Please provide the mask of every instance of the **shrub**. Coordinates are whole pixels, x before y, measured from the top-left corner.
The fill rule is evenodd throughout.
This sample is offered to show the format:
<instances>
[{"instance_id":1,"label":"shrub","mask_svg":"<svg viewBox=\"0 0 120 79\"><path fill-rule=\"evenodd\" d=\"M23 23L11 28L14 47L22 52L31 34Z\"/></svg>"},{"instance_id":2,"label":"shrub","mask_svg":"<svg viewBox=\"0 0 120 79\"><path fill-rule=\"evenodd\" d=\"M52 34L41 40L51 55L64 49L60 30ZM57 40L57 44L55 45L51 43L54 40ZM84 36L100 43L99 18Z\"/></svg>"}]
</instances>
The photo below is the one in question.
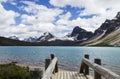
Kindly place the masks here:
<instances>
[{"instance_id":1,"label":"shrub","mask_svg":"<svg viewBox=\"0 0 120 79\"><path fill-rule=\"evenodd\" d=\"M30 74L28 66L26 69L26 67L22 67L14 64L15 63L11 63L9 64L1 64L0 67L0 79L30 79Z\"/></svg>"}]
</instances>

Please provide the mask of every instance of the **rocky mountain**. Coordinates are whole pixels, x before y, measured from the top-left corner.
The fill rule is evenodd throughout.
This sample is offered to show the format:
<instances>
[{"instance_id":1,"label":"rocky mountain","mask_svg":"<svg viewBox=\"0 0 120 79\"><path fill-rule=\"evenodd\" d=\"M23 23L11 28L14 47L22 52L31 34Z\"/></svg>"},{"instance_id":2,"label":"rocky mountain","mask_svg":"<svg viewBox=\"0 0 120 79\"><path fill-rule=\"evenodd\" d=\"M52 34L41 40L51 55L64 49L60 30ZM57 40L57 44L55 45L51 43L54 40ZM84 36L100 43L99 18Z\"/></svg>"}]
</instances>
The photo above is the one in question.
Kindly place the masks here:
<instances>
[{"instance_id":1,"label":"rocky mountain","mask_svg":"<svg viewBox=\"0 0 120 79\"><path fill-rule=\"evenodd\" d=\"M70 37L75 37L73 38L77 41L83 41L87 40L93 36L93 33L85 30L81 28L78 26L76 26L73 30L71 34L67 36Z\"/></svg>"},{"instance_id":2,"label":"rocky mountain","mask_svg":"<svg viewBox=\"0 0 120 79\"><path fill-rule=\"evenodd\" d=\"M32 46L36 45L36 44L28 42L17 40L12 39L3 37L0 36L0 46Z\"/></svg>"},{"instance_id":3,"label":"rocky mountain","mask_svg":"<svg viewBox=\"0 0 120 79\"><path fill-rule=\"evenodd\" d=\"M20 45L25 46L23 45L28 46L77 46L79 45L86 46L84 45L89 46L120 46L120 12L118 12L118 13L115 17L114 19L110 20L108 19L103 23L102 24L98 29L96 29L94 33L87 31L83 29L78 26L75 27L71 33L63 37L56 37L50 33L48 32L42 33L44 34L39 37L40 38L34 37L30 37L24 40L25 41L20 41L16 36L12 36L8 38L0 37L0 45Z\"/></svg>"},{"instance_id":4,"label":"rocky mountain","mask_svg":"<svg viewBox=\"0 0 120 79\"><path fill-rule=\"evenodd\" d=\"M11 36L9 38L14 40L18 40L20 39L16 36Z\"/></svg>"},{"instance_id":5,"label":"rocky mountain","mask_svg":"<svg viewBox=\"0 0 120 79\"><path fill-rule=\"evenodd\" d=\"M41 43L45 45L52 46L70 46L75 45L74 39L71 37L66 37L68 36L62 37L56 37L50 33L49 32L45 32L45 33L42 34L44 35L40 35L42 36L37 39L37 43Z\"/></svg>"},{"instance_id":6,"label":"rocky mountain","mask_svg":"<svg viewBox=\"0 0 120 79\"><path fill-rule=\"evenodd\" d=\"M48 41L50 39L54 38L56 36L54 36L50 33L49 32L45 32L45 33L42 34L44 35L40 35L42 36L38 38L37 41L38 42Z\"/></svg>"},{"instance_id":7,"label":"rocky mountain","mask_svg":"<svg viewBox=\"0 0 120 79\"><path fill-rule=\"evenodd\" d=\"M116 30L107 35L106 36L99 39L93 41L87 42L80 44L81 45L94 46L120 46L120 28Z\"/></svg>"},{"instance_id":8,"label":"rocky mountain","mask_svg":"<svg viewBox=\"0 0 120 79\"><path fill-rule=\"evenodd\" d=\"M40 35L42 36L38 38L37 41L38 42L45 42L43 41L50 42L54 42L58 41L62 43L62 42L67 41L73 41L86 40L92 36L94 34L91 32L87 32L87 31L83 29L78 26L76 26L73 30L71 34L70 32L70 34L63 37L56 37L50 33L48 32L43 33L43 35Z\"/></svg>"},{"instance_id":9,"label":"rocky mountain","mask_svg":"<svg viewBox=\"0 0 120 79\"><path fill-rule=\"evenodd\" d=\"M114 30L118 30L116 29L120 28L120 13L119 11L115 18L111 20L107 19L95 32L94 35L99 35L103 33L105 33L105 35L106 35L114 31Z\"/></svg>"},{"instance_id":10,"label":"rocky mountain","mask_svg":"<svg viewBox=\"0 0 120 79\"><path fill-rule=\"evenodd\" d=\"M81 45L90 45L88 46L95 45L104 45L109 46L107 45L112 46L120 46L120 42L119 44L120 40L119 37L120 39L120 12L118 12L118 13L114 19L110 20L107 19L99 28L95 30L93 37L92 37L88 40L80 44Z\"/></svg>"},{"instance_id":11,"label":"rocky mountain","mask_svg":"<svg viewBox=\"0 0 120 79\"><path fill-rule=\"evenodd\" d=\"M29 42L37 42L37 39L39 38L35 37L27 37L29 38L25 38L24 41Z\"/></svg>"},{"instance_id":12,"label":"rocky mountain","mask_svg":"<svg viewBox=\"0 0 120 79\"><path fill-rule=\"evenodd\" d=\"M76 46L74 42L75 41L67 41L63 40L65 41L57 40L53 41L49 41L35 42L29 42L17 40L9 39L11 38L0 37L0 46Z\"/></svg>"}]
</instances>

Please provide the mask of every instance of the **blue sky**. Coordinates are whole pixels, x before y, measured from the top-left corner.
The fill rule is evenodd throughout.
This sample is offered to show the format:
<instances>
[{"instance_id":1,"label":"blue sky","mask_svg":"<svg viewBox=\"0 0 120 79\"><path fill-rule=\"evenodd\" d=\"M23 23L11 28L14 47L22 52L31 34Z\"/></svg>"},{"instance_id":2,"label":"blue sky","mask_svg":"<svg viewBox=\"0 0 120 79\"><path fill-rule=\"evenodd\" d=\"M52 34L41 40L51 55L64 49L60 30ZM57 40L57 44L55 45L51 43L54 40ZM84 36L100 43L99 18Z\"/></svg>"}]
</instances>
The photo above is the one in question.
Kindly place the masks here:
<instances>
[{"instance_id":1,"label":"blue sky","mask_svg":"<svg viewBox=\"0 0 120 79\"><path fill-rule=\"evenodd\" d=\"M114 18L114 17L119 10L120 6L119 7L120 1L118 0L114 1L114 0L74 0L0 0L0 32L1 30L0 35L3 36L7 37L12 36L17 36L23 39L24 38L31 36L36 36L38 37L45 32L50 32L55 35L59 37L61 37L71 32L74 27L77 26L78 26L89 31L95 32L93 31L98 28L106 19L109 19Z\"/></svg>"}]
</instances>

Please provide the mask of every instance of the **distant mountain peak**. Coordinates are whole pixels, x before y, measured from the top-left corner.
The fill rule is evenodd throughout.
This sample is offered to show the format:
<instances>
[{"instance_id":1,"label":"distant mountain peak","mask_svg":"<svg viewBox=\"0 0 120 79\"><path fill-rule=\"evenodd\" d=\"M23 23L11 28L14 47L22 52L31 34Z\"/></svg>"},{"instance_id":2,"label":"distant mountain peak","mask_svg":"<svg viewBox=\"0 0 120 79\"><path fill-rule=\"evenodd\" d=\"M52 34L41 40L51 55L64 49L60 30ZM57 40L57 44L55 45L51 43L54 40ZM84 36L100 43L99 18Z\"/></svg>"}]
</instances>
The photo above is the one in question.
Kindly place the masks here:
<instances>
[{"instance_id":1,"label":"distant mountain peak","mask_svg":"<svg viewBox=\"0 0 120 79\"><path fill-rule=\"evenodd\" d=\"M18 40L20 39L16 36L10 36L9 38L11 39Z\"/></svg>"},{"instance_id":2,"label":"distant mountain peak","mask_svg":"<svg viewBox=\"0 0 120 79\"><path fill-rule=\"evenodd\" d=\"M91 36L92 38L93 33L91 32L89 32L83 29L78 26L76 26L73 30L71 34L71 35L68 36L72 37L76 37L73 39L78 40L86 40L90 38Z\"/></svg>"},{"instance_id":3,"label":"distant mountain peak","mask_svg":"<svg viewBox=\"0 0 120 79\"><path fill-rule=\"evenodd\" d=\"M118 12L116 16L116 18L120 18L120 12Z\"/></svg>"},{"instance_id":4,"label":"distant mountain peak","mask_svg":"<svg viewBox=\"0 0 120 79\"><path fill-rule=\"evenodd\" d=\"M73 30L73 32L77 34L78 33L85 31L87 31L83 29L78 26L76 26Z\"/></svg>"},{"instance_id":5,"label":"distant mountain peak","mask_svg":"<svg viewBox=\"0 0 120 79\"><path fill-rule=\"evenodd\" d=\"M48 35L55 37L49 32L44 32L42 36L50 36Z\"/></svg>"},{"instance_id":6,"label":"distant mountain peak","mask_svg":"<svg viewBox=\"0 0 120 79\"><path fill-rule=\"evenodd\" d=\"M29 37L24 39L24 41L31 42L36 42L38 38L36 36L34 37Z\"/></svg>"},{"instance_id":7,"label":"distant mountain peak","mask_svg":"<svg viewBox=\"0 0 120 79\"><path fill-rule=\"evenodd\" d=\"M43 33L43 35L40 35L42 36L38 38L38 42L44 41L48 41L47 40L55 37L51 34L52 33L47 32Z\"/></svg>"}]
</instances>

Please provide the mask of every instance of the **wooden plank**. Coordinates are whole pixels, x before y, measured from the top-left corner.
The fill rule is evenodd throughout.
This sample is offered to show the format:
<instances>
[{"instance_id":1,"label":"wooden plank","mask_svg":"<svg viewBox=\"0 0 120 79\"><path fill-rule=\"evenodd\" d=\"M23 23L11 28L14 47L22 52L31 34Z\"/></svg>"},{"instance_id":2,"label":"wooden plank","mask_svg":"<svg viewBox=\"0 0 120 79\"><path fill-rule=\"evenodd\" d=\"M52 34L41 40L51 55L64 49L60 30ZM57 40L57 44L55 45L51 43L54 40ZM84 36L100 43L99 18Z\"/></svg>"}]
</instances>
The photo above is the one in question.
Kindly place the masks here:
<instances>
[{"instance_id":1,"label":"wooden plank","mask_svg":"<svg viewBox=\"0 0 120 79\"><path fill-rule=\"evenodd\" d=\"M82 74L76 73L78 72L70 71L59 71L58 73L58 77L55 78L58 79L92 79L92 78L88 76L89 77L86 77Z\"/></svg>"},{"instance_id":2,"label":"wooden plank","mask_svg":"<svg viewBox=\"0 0 120 79\"><path fill-rule=\"evenodd\" d=\"M73 78L76 79L75 72L71 72L73 73Z\"/></svg>"},{"instance_id":3,"label":"wooden plank","mask_svg":"<svg viewBox=\"0 0 120 79\"><path fill-rule=\"evenodd\" d=\"M67 79L67 72L65 70L64 74L65 78L63 79Z\"/></svg>"},{"instance_id":4,"label":"wooden plank","mask_svg":"<svg viewBox=\"0 0 120 79\"><path fill-rule=\"evenodd\" d=\"M120 79L120 76L109 70L97 64L93 63L89 60L85 58L83 58L82 62L83 62L93 69L94 70L103 76L107 79Z\"/></svg>"},{"instance_id":5,"label":"wooden plank","mask_svg":"<svg viewBox=\"0 0 120 79\"><path fill-rule=\"evenodd\" d=\"M94 79L101 79L101 76L98 72L94 71ZM94 62L95 63L99 65L101 65L101 60L99 59L95 59Z\"/></svg>"},{"instance_id":6,"label":"wooden plank","mask_svg":"<svg viewBox=\"0 0 120 79\"><path fill-rule=\"evenodd\" d=\"M46 70L43 75L43 78L41 79L50 79L50 77L51 77L55 67L57 61L57 57L55 57L51 62L49 66Z\"/></svg>"},{"instance_id":7,"label":"wooden plank","mask_svg":"<svg viewBox=\"0 0 120 79\"><path fill-rule=\"evenodd\" d=\"M57 79L60 79L60 72L58 72Z\"/></svg>"},{"instance_id":8,"label":"wooden plank","mask_svg":"<svg viewBox=\"0 0 120 79\"><path fill-rule=\"evenodd\" d=\"M66 72L67 74L67 79L70 79L70 75L68 71Z\"/></svg>"},{"instance_id":9,"label":"wooden plank","mask_svg":"<svg viewBox=\"0 0 120 79\"><path fill-rule=\"evenodd\" d=\"M45 59L45 70L49 67L51 60L49 59Z\"/></svg>"},{"instance_id":10,"label":"wooden plank","mask_svg":"<svg viewBox=\"0 0 120 79\"><path fill-rule=\"evenodd\" d=\"M55 71L54 69L53 74L58 72L58 61L57 60L55 67ZM55 57L55 55L53 54L51 54L51 59L52 61Z\"/></svg>"}]
</instances>

